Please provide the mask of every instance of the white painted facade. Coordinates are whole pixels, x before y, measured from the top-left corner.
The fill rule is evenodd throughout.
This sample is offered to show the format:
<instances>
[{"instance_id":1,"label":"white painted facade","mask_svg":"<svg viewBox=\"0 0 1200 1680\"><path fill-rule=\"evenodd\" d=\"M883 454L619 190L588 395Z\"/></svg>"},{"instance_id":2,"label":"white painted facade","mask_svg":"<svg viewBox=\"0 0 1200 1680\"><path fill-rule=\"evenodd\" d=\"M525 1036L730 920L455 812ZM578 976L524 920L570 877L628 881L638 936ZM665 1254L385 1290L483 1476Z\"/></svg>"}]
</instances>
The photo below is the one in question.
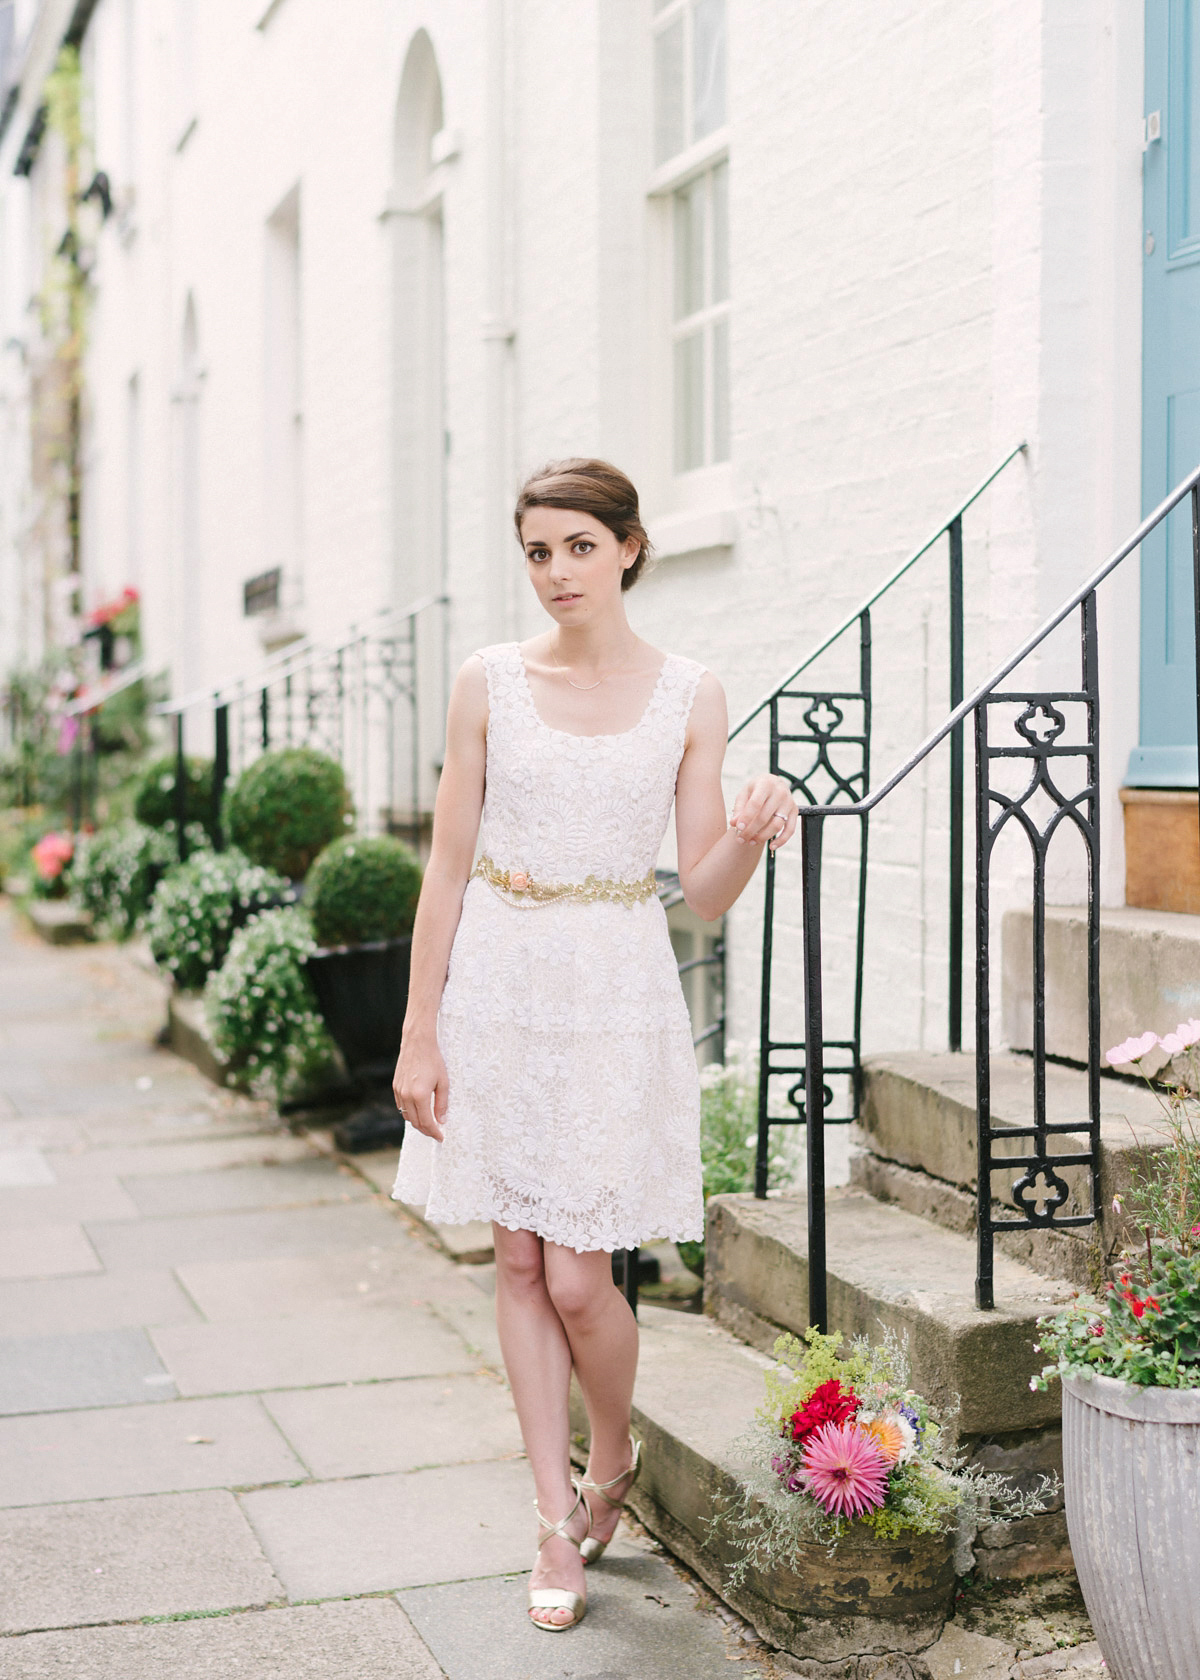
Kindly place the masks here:
<instances>
[{"instance_id":1,"label":"white painted facade","mask_svg":"<svg viewBox=\"0 0 1200 1680\"><path fill-rule=\"evenodd\" d=\"M142 592L148 654L178 692L228 679L262 659L261 621L242 616L243 583L278 564L285 586L273 632L330 640L375 609L447 590L452 658L535 628L508 511L523 473L555 455L600 452L637 480L663 557L629 603L641 633L712 667L740 715L926 536L1015 443L1029 447L966 518L967 684L982 678L1139 520L1142 6L1127 0L888 0L858 9L828 0L727 0L726 119L663 163L655 158L654 32L667 0L98 0L82 41L96 166L109 173L117 209L95 234L95 303L87 354L83 590L88 605L133 582ZM43 253L52 246L54 144L43 144L26 179L12 173L73 5L17 0L19 94L0 147L0 442L0 660L38 652L42 557L31 544L22 356ZM945 1042L945 750L874 819L866 1046ZM680 474L672 409L672 194L728 159L728 458ZM875 613L876 782L947 710L944 542ZM1121 901L1123 865L1117 789L1137 728L1137 572L1127 567L1102 598L1106 899ZM755 1035L759 902L753 890L729 921L731 1031ZM730 750L730 788L765 758L761 727ZM833 1001L839 996L837 909L841 838L828 867ZM795 860L780 863L785 929L799 918ZM1055 896L1077 899L1080 879L1064 874ZM696 319L726 318L715 295Z\"/></svg>"}]
</instances>

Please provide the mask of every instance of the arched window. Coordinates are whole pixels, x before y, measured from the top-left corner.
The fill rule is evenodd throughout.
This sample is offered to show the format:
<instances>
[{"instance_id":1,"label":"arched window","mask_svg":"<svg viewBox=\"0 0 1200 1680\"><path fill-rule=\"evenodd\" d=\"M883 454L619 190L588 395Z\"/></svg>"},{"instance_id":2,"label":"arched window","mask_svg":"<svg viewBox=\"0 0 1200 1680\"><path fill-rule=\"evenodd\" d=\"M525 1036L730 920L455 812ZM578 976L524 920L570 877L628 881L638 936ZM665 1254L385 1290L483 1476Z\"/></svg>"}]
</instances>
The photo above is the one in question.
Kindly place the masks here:
<instances>
[{"instance_id":1,"label":"arched window","mask_svg":"<svg viewBox=\"0 0 1200 1680\"><path fill-rule=\"evenodd\" d=\"M434 141L443 131L441 82L430 37L422 30L412 39L403 68L395 113L389 222L392 232L393 598L400 607L443 589L444 474L442 201Z\"/></svg>"}]
</instances>

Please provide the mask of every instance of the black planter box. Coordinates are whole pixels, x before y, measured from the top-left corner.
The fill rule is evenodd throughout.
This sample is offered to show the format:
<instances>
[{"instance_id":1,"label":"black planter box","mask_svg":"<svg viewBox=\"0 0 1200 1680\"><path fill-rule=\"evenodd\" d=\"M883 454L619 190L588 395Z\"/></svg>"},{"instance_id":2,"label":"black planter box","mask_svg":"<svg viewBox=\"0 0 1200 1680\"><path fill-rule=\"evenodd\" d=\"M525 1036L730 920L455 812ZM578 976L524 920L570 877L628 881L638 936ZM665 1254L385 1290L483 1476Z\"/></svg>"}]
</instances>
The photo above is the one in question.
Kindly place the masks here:
<instances>
[{"instance_id":1,"label":"black planter box","mask_svg":"<svg viewBox=\"0 0 1200 1680\"><path fill-rule=\"evenodd\" d=\"M305 962L323 1017L355 1083L375 1100L333 1130L340 1147L352 1152L388 1147L403 1140L403 1123L389 1096L407 1002L411 948L409 937L316 951Z\"/></svg>"}]
</instances>

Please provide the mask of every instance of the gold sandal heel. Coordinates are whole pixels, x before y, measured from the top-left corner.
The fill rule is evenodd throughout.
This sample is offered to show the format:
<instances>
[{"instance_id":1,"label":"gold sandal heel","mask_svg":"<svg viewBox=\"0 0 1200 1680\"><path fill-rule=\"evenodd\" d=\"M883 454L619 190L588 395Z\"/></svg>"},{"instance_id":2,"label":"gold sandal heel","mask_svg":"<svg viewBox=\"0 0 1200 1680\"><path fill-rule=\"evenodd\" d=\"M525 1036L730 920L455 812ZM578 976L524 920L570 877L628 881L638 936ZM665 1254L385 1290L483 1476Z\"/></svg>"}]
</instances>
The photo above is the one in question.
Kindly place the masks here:
<instances>
[{"instance_id":1,"label":"gold sandal heel","mask_svg":"<svg viewBox=\"0 0 1200 1680\"><path fill-rule=\"evenodd\" d=\"M581 1498L584 1494L596 1494L612 1508L623 1510L640 1471L642 1442L630 1436L631 1460L630 1465L625 1471L603 1483L597 1483L586 1477L580 1483ZM580 1546L581 1555L585 1565L598 1562L611 1542L592 1539L590 1535L585 1537ZM607 1490L614 1487L629 1477L624 1496L619 1500L610 1498ZM592 1508L587 1504L590 1516Z\"/></svg>"},{"instance_id":2,"label":"gold sandal heel","mask_svg":"<svg viewBox=\"0 0 1200 1680\"><path fill-rule=\"evenodd\" d=\"M586 1612L586 1600L583 1595L564 1589L543 1588L530 1590L528 1594L528 1610L563 1609L571 1612L572 1620L567 1622L551 1622L539 1620L532 1615L528 1618L534 1626L544 1631L555 1632L567 1631L581 1622ZM542 1514L535 1501L535 1510L539 1523L544 1530L538 1541L538 1551L550 1537L561 1537L581 1551L586 1541L578 1540L566 1530L582 1504L591 1524L591 1512L579 1484L571 1482L576 1495L575 1502L565 1517L556 1523L549 1522Z\"/></svg>"}]
</instances>

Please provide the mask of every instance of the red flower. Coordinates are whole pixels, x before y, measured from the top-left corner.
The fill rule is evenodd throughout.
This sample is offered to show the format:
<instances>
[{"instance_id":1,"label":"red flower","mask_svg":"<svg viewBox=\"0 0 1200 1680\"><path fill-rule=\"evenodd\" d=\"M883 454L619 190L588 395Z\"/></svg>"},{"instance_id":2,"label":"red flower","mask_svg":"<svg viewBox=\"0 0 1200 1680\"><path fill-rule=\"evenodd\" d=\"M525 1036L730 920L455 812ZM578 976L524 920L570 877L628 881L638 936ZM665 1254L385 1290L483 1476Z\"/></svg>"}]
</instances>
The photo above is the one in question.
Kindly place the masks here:
<instances>
[{"instance_id":1,"label":"red flower","mask_svg":"<svg viewBox=\"0 0 1200 1680\"><path fill-rule=\"evenodd\" d=\"M792 1414L789 1420L793 1441L802 1444L818 1431L830 1423L841 1425L853 1418L859 1409L861 1402L852 1390L843 1389L839 1379L830 1379L816 1388L802 1407Z\"/></svg>"},{"instance_id":2,"label":"red flower","mask_svg":"<svg viewBox=\"0 0 1200 1680\"><path fill-rule=\"evenodd\" d=\"M1162 1313L1161 1305L1153 1295L1146 1297L1144 1305L1157 1313Z\"/></svg>"},{"instance_id":3,"label":"red flower","mask_svg":"<svg viewBox=\"0 0 1200 1680\"><path fill-rule=\"evenodd\" d=\"M1131 1289L1126 1289L1121 1292L1135 1318L1140 1320L1145 1311L1146 1303L1139 1299Z\"/></svg>"}]
</instances>

